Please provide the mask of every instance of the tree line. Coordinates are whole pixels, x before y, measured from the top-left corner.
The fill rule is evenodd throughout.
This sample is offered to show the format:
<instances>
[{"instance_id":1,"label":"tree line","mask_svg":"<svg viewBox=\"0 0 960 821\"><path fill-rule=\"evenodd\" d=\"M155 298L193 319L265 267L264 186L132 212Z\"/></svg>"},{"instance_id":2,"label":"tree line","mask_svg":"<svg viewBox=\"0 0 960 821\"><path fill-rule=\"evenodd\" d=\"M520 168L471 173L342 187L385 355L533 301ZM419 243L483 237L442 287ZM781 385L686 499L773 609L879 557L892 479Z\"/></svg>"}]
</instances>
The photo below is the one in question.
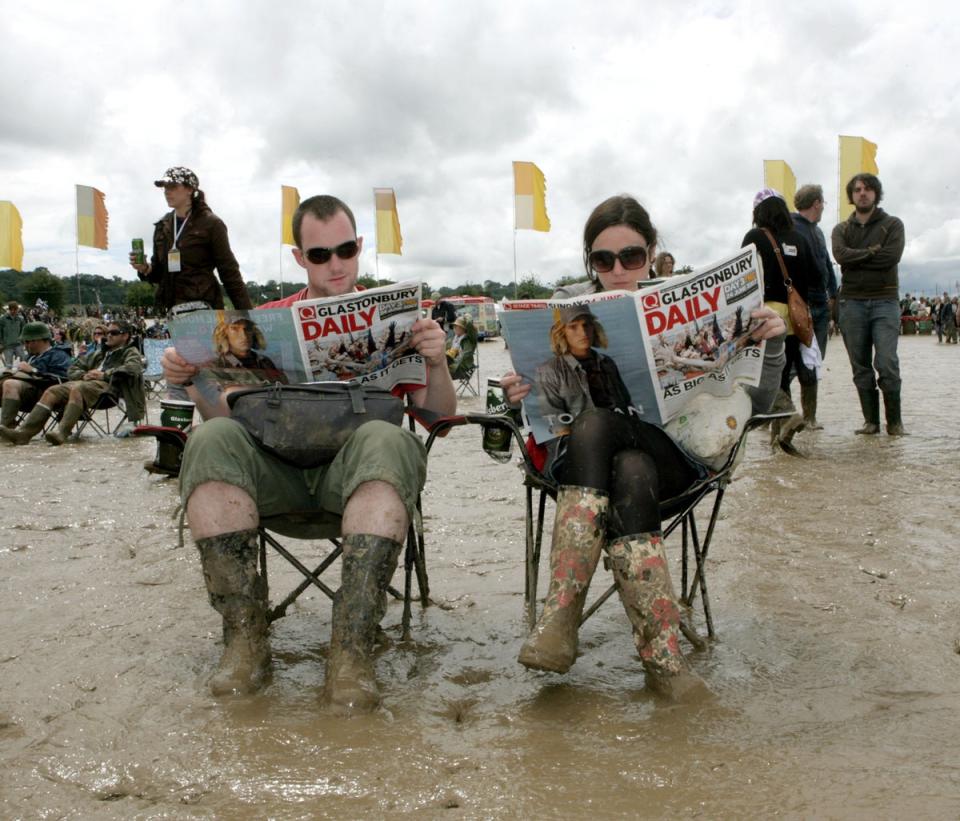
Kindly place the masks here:
<instances>
[{"instance_id":1,"label":"tree line","mask_svg":"<svg viewBox=\"0 0 960 821\"><path fill-rule=\"evenodd\" d=\"M124 308L142 309L146 313L150 313L154 303L154 287L148 283L84 273L62 277L53 274L41 265L32 271L0 270L0 306L14 300L25 306L35 306L38 299L46 303L51 311L57 315ZM528 273L516 284L486 280L482 283L468 283L454 287L444 286L434 290L428 283L423 283L423 299L436 299L448 296L487 296L496 301L515 298L526 299L548 298L557 287L579 281L584 278L564 277L554 283L544 283L534 274ZM306 287L306 282L283 282L271 279L263 283L249 281L245 284L253 305L258 305L293 294ZM364 275L357 280L364 288L393 284L393 280Z\"/></svg>"}]
</instances>

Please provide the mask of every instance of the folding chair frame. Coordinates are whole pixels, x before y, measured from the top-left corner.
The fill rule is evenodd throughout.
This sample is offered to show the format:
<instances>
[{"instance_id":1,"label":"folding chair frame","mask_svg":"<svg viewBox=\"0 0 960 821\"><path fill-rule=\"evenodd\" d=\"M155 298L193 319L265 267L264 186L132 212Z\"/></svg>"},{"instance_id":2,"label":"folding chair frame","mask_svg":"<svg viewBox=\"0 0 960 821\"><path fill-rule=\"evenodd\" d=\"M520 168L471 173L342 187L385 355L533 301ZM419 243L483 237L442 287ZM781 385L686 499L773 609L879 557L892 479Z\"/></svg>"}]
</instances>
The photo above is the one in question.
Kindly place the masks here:
<instances>
[{"instance_id":1,"label":"folding chair frame","mask_svg":"<svg viewBox=\"0 0 960 821\"><path fill-rule=\"evenodd\" d=\"M340 538L318 533L317 539L329 541L334 547L312 571L272 535L269 521L258 528L260 539L260 570L269 591L267 551L268 545L303 575L304 579L277 604L268 610L267 618L269 623L285 616L288 608L312 585L333 601L336 591L320 577L343 554ZM388 586L387 591L393 598L405 602L401 623L401 640L406 641L410 639L412 587L415 574L421 607L425 609L429 603L429 583L426 565L420 501L418 496L416 516L408 530L404 554L404 590L402 594L392 586Z\"/></svg>"},{"instance_id":2,"label":"folding chair frame","mask_svg":"<svg viewBox=\"0 0 960 821\"><path fill-rule=\"evenodd\" d=\"M771 419L787 417L790 412L757 415L748 420L739 439L721 468L677 497L662 501L661 518L669 521L663 530L664 539L678 528L682 527L681 566L681 602L688 608L692 608L698 592L704 615L708 638L715 639L715 634L706 576L706 562L725 492L748 432ZM545 520L546 497L556 499L557 485L535 468L530 458L521 431L511 417L476 413L440 419L431 426L427 444L428 452L436 436L453 427L471 424L506 429L516 442L525 469L524 484L526 492L525 577L524 599L529 630L535 626L537 615L537 587ZM701 541L696 519L696 508L711 493L714 497L705 537ZM581 616L581 624L596 612L615 592L616 586L612 584ZM686 638L698 649L705 648L706 642L683 620L680 627ZM695 567L691 579L689 562L692 551ZM534 517L534 491L539 491L536 513Z\"/></svg>"}]
</instances>

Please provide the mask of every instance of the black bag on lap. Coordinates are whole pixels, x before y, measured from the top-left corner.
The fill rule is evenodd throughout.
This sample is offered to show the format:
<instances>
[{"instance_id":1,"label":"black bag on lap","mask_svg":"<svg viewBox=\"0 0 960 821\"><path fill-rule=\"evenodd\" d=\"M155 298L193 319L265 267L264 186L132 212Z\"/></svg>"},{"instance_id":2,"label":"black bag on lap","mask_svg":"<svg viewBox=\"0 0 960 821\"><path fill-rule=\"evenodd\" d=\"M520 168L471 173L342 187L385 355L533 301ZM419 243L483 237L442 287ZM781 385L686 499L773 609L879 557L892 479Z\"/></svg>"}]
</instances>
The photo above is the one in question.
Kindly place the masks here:
<instances>
[{"instance_id":1,"label":"black bag on lap","mask_svg":"<svg viewBox=\"0 0 960 821\"><path fill-rule=\"evenodd\" d=\"M276 382L273 386L242 389L230 393L227 398L232 418L240 422L263 449L288 463L301 468L313 468L329 463L357 428L369 421L382 420L399 426L403 419L403 401L386 390L350 383L323 383L299 385L283 385Z\"/></svg>"}]
</instances>

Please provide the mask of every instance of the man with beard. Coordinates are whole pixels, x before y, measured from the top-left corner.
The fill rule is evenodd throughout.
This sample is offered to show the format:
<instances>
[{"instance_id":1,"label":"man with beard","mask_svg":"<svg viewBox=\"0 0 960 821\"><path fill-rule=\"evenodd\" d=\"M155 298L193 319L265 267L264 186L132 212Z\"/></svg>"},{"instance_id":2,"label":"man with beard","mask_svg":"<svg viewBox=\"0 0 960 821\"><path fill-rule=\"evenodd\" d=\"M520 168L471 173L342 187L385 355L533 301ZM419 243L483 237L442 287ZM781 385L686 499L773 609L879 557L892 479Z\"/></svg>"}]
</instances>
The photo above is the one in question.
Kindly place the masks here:
<instances>
[{"instance_id":1,"label":"man with beard","mask_svg":"<svg viewBox=\"0 0 960 821\"><path fill-rule=\"evenodd\" d=\"M883 395L888 435L906 435L901 416L901 383L897 350L900 327L898 293L898 265L904 249L905 233L902 221L878 207L882 197L881 181L873 174L859 173L847 183L846 192L854 211L847 220L834 227L832 234L833 257L841 267L841 284L839 300L839 320L864 418L864 425L855 433L874 435L880 430L878 385Z\"/></svg>"}]
</instances>

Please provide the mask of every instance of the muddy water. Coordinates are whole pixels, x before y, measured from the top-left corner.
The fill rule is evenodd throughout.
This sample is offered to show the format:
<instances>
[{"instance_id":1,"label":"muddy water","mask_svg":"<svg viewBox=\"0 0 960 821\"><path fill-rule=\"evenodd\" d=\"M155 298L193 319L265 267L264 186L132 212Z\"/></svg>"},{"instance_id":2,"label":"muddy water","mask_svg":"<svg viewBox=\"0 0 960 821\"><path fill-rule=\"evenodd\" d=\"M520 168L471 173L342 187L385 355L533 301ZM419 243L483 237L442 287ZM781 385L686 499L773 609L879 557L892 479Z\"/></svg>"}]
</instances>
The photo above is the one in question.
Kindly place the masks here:
<instances>
[{"instance_id":1,"label":"muddy water","mask_svg":"<svg viewBox=\"0 0 960 821\"><path fill-rule=\"evenodd\" d=\"M808 461L769 452L762 432L754 435L718 525L710 581L719 640L690 659L717 696L697 709L663 706L647 693L620 605L610 601L582 630L582 657L567 676L532 673L514 662L523 632L522 495L517 468L494 463L481 452L477 429L458 430L436 447L424 500L434 607L415 613L412 644L399 642L400 604L392 604L385 623L392 644L377 660L386 702L376 715L344 720L317 708L330 618L327 600L309 592L273 630L275 680L259 697L215 700L202 685L218 656L218 618L206 603L195 549L177 547L177 487L140 469L153 450L147 442L94 440L54 449L39 441L19 449L3 446L0 494L0 818L301 818L424 813L429 817L844 817L956 817L960 812L960 774L956 754L960 625L956 613L958 518L955 378L960 350L914 336L901 341L907 439L853 436L858 413L842 346L833 342L821 394L822 431L798 436ZM480 347L483 376L500 374L508 361L499 341ZM295 580L274 561L271 582L275 592Z\"/></svg>"}]
</instances>

